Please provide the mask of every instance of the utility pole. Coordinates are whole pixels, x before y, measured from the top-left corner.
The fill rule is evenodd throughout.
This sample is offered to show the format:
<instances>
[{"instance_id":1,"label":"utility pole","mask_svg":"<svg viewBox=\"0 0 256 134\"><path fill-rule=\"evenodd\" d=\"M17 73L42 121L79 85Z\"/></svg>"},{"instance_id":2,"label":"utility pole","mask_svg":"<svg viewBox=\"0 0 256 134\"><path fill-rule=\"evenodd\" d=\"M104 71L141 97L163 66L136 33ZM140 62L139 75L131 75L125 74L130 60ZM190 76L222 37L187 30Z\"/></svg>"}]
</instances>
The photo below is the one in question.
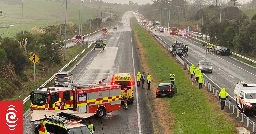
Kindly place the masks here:
<instances>
[{"instance_id":1,"label":"utility pole","mask_svg":"<svg viewBox=\"0 0 256 134\"><path fill-rule=\"evenodd\" d=\"M67 19L67 0L66 0L66 4L65 13L65 30L64 43L64 61L66 61L66 39L67 27L66 29L67 25L66 27L67 23L66 25L67 21L66 23Z\"/></svg>"},{"instance_id":2,"label":"utility pole","mask_svg":"<svg viewBox=\"0 0 256 134\"><path fill-rule=\"evenodd\" d=\"M222 21L222 15L220 11L220 24Z\"/></svg>"},{"instance_id":3,"label":"utility pole","mask_svg":"<svg viewBox=\"0 0 256 134\"><path fill-rule=\"evenodd\" d=\"M23 0L22 1L22 20L24 26L24 15L23 4ZM23 25L22 32L24 35L24 27Z\"/></svg>"}]
</instances>

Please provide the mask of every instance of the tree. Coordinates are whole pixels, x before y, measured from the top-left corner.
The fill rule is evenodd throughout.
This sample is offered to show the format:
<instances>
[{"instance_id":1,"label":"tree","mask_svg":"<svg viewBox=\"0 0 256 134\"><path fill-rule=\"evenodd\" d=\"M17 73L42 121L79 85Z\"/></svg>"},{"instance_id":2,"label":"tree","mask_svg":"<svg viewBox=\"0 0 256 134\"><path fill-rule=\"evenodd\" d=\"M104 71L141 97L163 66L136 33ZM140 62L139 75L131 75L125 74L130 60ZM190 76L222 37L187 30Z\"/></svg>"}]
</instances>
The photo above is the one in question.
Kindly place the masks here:
<instances>
[{"instance_id":1,"label":"tree","mask_svg":"<svg viewBox=\"0 0 256 134\"><path fill-rule=\"evenodd\" d=\"M27 63L27 58L23 52L18 41L10 38L5 38L1 41L1 45L0 47L2 47L5 51L7 54L8 60L13 64L14 64L15 73L19 75L21 75L22 74L25 67Z\"/></svg>"},{"instance_id":2,"label":"tree","mask_svg":"<svg viewBox=\"0 0 256 134\"><path fill-rule=\"evenodd\" d=\"M1 49L0 47L0 71L2 67L6 64L7 60L7 54L4 49Z\"/></svg>"}]
</instances>

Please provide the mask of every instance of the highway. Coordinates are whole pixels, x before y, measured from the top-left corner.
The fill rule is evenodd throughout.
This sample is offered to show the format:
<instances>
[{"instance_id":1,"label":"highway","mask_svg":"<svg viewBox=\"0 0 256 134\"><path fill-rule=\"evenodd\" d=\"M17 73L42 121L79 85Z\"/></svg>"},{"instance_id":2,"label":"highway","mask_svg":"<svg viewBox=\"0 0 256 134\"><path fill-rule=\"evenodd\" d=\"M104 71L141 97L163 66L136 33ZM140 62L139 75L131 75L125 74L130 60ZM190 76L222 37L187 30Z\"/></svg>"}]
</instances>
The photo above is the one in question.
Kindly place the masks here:
<instances>
[{"instance_id":1,"label":"highway","mask_svg":"<svg viewBox=\"0 0 256 134\"><path fill-rule=\"evenodd\" d=\"M105 81L110 83L111 76L115 73L120 73L125 72L132 73L134 76L138 70L140 66L138 57L136 51L136 47L133 40L130 25L129 18L133 16L132 12L128 12L124 14L122 21L124 22L124 26L118 28L118 30L110 30L109 36L103 37L107 39L107 45L104 51L101 49L91 50L85 57L75 68L72 72L74 76L74 83L84 84L97 83L103 79L108 79ZM127 110L122 109L118 111L113 112L102 119L93 119L93 123L96 128L95 134L153 134L151 116L147 103L145 90L140 89L136 87L134 92L135 100L133 104L129 105L129 109ZM24 134L33 134L33 125L29 121L28 116L25 120L24 129ZM104 38L99 35L98 37Z\"/></svg>"},{"instance_id":2,"label":"highway","mask_svg":"<svg viewBox=\"0 0 256 134\"><path fill-rule=\"evenodd\" d=\"M244 81L248 83L256 83L255 75L256 73L256 69L248 66L237 61L229 57L225 56L221 56L210 54L206 54L206 52L202 45L198 45L198 43L195 43L191 40L185 37L177 36L170 36L167 32L165 33L154 32L154 33L164 40L167 44L171 46L174 42L176 39L178 42L182 42L185 44L189 46L189 50L188 55L186 59L195 65L197 65L199 61L204 59L211 62L213 65L213 73L211 74L205 74L221 87L225 87L230 95L233 96L233 91L235 86L237 82L242 81Z\"/></svg>"}]
</instances>

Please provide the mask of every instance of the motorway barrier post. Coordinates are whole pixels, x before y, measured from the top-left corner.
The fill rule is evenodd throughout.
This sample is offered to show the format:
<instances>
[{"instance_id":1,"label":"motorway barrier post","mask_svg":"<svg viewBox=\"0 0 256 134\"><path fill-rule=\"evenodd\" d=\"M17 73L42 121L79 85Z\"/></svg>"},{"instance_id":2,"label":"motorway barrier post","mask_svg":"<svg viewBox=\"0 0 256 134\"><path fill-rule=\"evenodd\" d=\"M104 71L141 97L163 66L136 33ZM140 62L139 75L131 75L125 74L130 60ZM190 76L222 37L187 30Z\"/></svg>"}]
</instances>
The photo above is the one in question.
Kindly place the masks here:
<instances>
[{"instance_id":1,"label":"motorway barrier post","mask_svg":"<svg viewBox=\"0 0 256 134\"><path fill-rule=\"evenodd\" d=\"M242 112L241 115L242 118L240 122L244 122L244 114Z\"/></svg>"},{"instance_id":2,"label":"motorway barrier post","mask_svg":"<svg viewBox=\"0 0 256 134\"><path fill-rule=\"evenodd\" d=\"M231 109L231 101L229 101L229 109Z\"/></svg>"},{"instance_id":3,"label":"motorway barrier post","mask_svg":"<svg viewBox=\"0 0 256 134\"><path fill-rule=\"evenodd\" d=\"M232 114L234 114L235 110L235 106L233 104L232 106Z\"/></svg>"},{"instance_id":4,"label":"motorway barrier post","mask_svg":"<svg viewBox=\"0 0 256 134\"><path fill-rule=\"evenodd\" d=\"M255 122L253 122L253 132L255 132Z\"/></svg>"},{"instance_id":5,"label":"motorway barrier post","mask_svg":"<svg viewBox=\"0 0 256 134\"><path fill-rule=\"evenodd\" d=\"M245 118L247 119L246 126L249 127L249 119L250 121L249 117Z\"/></svg>"}]
</instances>

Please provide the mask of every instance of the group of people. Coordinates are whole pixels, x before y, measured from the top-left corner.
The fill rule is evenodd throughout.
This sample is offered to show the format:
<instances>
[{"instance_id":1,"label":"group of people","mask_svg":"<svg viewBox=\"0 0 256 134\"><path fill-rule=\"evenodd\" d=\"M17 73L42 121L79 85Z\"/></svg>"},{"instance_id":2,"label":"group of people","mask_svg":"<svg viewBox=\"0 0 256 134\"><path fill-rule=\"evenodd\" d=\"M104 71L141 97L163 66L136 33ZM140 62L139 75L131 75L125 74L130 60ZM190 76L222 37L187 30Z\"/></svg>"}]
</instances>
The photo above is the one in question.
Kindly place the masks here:
<instances>
[{"instance_id":1,"label":"group of people","mask_svg":"<svg viewBox=\"0 0 256 134\"><path fill-rule=\"evenodd\" d=\"M193 63L190 67L189 71L190 71L192 82L192 86L194 83L198 83L199 85L199 89L201 89L204 81L204 77L199 67L200 66L195 66Z\"/></svg>"},{"instance_id":2,"label":"group of people","mask_svg":"<svg viewBox=\"0 0 256 134\"><path fill-rule=\"evenodd\" d=\"M204 77L201 71L198 66L194 66L194 65L193 63L190 67L189 71L190 71L192 82L192 84L196 82L199 83L199 89L201 89L203 85L204 79ZM221 101L221 110L224 110L225 104L226 99L227 99L229 94L227 93L225 88L222 88L219 93L219 98Z\"/></svg>"},{"instance_id":3,"label":"group of people","mask_svg":"<svg viewBox=\"0 0 256 134\"><path fill-rule=\"evenodd\" d=\"M142 74L138 71L136 78L138 88L139 87L141 86L143 90L145 81L147 82L147 90L150 90L150 85L152 81L151 75L148 73L146 77L145 72L142 73Z\"/></svg>"}]
</instances>

